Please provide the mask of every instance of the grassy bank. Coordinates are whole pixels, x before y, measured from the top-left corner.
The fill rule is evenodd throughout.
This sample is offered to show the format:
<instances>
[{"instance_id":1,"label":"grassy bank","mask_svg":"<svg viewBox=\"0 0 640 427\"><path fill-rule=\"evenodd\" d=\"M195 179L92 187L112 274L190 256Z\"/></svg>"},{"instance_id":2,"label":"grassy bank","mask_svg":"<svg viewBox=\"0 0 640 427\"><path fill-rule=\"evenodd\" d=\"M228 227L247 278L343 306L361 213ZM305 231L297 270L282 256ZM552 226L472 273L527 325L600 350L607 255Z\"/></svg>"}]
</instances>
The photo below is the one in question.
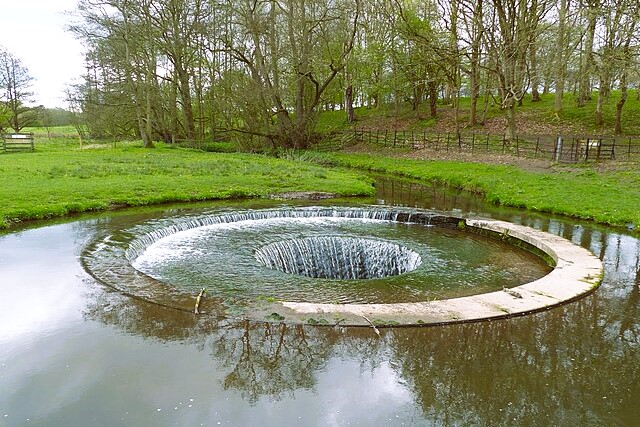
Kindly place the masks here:
<instances>
[{"instance_id":1,"label":"grassy bank","mask_svg":"<svg viewBox=\"0 0 640 427\"><path fill-rule=\"evenodd\" d=\"M0 154L0 201L0 229L20 221L55 217L77 212L94 211L123 206L138 206L158 203L252 197L262 197L275 193L294 191L326 191L345 196L356 195L371 195L373 191L370 180L359 173L330 169L305 163L246 154L221 154L174 148L161 144L155 149L145 150L136 143L119 142L115 145L90 145L80 149L77 144L54 140L44 143L37 143L37 151L33 153Z\"/></svg>"},{"instance_id":2,"label":"grassy bank","mask_svg":"<svg viewBox=\"0 0 640 427\"><path fill-rule=\"evenodd\" d=\"M490 202L502 205L529 209L535 211L565 215L577 218L593 220L600 223L619 226L634 225L637 230L640 226L640 171L630 169L603 173L591 168L577 168L557 167L549 172L534 172L526 171L514 166L496 165L450 161L429 161L402 159L366 154L323 154L318 160L328 164L398 175L432 183L439 183L481 194Z\"/></svg>"},{"instance_id":3,"label":"grassy bank","mask_svg":"<svg viewBox=\"0 0 640 427\"><path fill-rule=\"evenodd\" d=\"M621 95L619 91L614 90L603 106L604 126L596 126L595 119L597 92L593 93L592 98L582 107L578 106L575 93L567 92L563 98L563 109L559 114L555 114L555 94L542 94L540 102L531 102L531 95L526 95L523 100L523 105L516 108L517 130L519 134L553 135L557 134L574 135L608 135L614 133L616 105ZM437 118L430 118L429 105L425 101L416 112L409 103L387 104L374 108L359 107L355 109L356 123L347 123L345 111L327 111L320 114L317 128L319 132L328 133L332 131L349 129L355 126L362 128L382 129L415 130L419 131L426 130L450 131L454 129L454 111L451 105L439 102ZM486 106L486 113L483 99L479 103L478 121L485 124L479 124L472 130L488 133L503 133L506 121L506 110L500 108L499 104L490 99ZM629 94L623 110L622 121L623 135L640 135L640 99L633 89ZM464 128L469 128L471 99L463 96L460 100L459 123Z\"/></svg>"}]
</instances>

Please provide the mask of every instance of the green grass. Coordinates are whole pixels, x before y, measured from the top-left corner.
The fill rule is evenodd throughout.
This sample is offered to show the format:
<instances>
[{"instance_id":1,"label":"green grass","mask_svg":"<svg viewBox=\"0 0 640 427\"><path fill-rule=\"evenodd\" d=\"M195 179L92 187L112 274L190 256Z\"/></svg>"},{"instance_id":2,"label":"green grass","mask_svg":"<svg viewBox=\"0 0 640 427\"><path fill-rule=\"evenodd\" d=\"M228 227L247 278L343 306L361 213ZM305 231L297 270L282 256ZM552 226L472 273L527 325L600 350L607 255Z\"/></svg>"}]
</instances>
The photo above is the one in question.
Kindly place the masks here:
<instances>
[{"instance_id":1,"label":"green grass","mask_svg":"<svg viewBox=\"0 0 640 427\"><path fill-rule=\"evenodd\" d=\"M603 107L604 127L595 126L595 112L598 93L594 91L591 98L584 107L578 107L575 94L568 92L563 96L563 111L558 115L554 112L555 97L553 93L541 95L541 102L531 103L531 95L526 95L523 101L523 106L517 108L517 117L526 116L528 121L534 124L540 129L547 127L566 128L569 134L573 133L573 129L579 128L590 135L613 134L614 129L616 104L620 98L620 91L614 90ZM427 129L437 124L443 113L453 107L439 103L439 118L429 118L428 103L424 102L420 107L422 119L418 120L416 112L412 110L410 104L382 105L377 108L360 107L355 109L357 120L354 125L360 127L375 123L383 119L394 118L408 130L418 130ZM624 135L640 135L640 101L635 90L630 90L623 110L622 127ZM345 111L329 111L321 113L316 130L325 133L332 130L344 130L354 126L347 123ZM506 112L490 98L486 115L486 119L505 118ZM463 126L467 124L470 116L470 99L463 96L460 100L460 121ZM484 97L478 100L478 117L480 117L484 108ZM483 127L479 125L476 129L482 131Z\"/></svg>"},{"instance_id":2,"label":"green grass","mask_svg":"<svg viewBox=\"0 0 640 427\"><path fill-rule=\"evenodd\" d=\"M334 111L325 111L320 114L318 118L315 129L316 131L324 134L329 133L335 130L340 130L349 127L349 123L347 121L346 112L343 110L336 110Z\"/></svg>"},{"instance_id":3,"label":"green grass","mask_svg":"<svg viewBox=\"0 0 640 427\"><path fill-rule=\"evenodd\" d=\"M208 153L158 144L156 149L143 149L138 142L117 142L115 149L112 144L93 144L78 148L78 143L61 140L46 142L36 140L37 152L0 154L0 201L0 229L21 221L55 217L77 212L94 211L123 206L139 206L159 203L268 196L274 193L293 191L324 191L336 193L342 196L361 195L373 195L371 180L359 173L322 167L302 162L247 154Z\"/></svg>"},{"instance_id":4,"label":"green grass","mask_svg":"<svg viewBox=\"0 0 640 427\"><path fill-rule=\"evenodd\" d=\"M535 103L530 102L531 96L525 96L523 107L518 108L522 112L530 114L539 122L557 125L579 125L592 134L612 134L614 130L616 107L621 95L620 91L614 90L603 106L604 125L600 127L595 126L595 114L598 92L594 91L592 95L592 99L587 101L585 107L578 107L576 94L566 93L563 97L563 108L560 114L556 115L554 111L555 94L546 94L541 96L542 101ZM637 99L635 90L630 90L623 110L621 123L624 135L640 135L640 100ZM494 114L498 114L499 110L494 107Z\"/></svg>"},{"instance_id":5,"label":"green grass","mask_svg":"<svg viewBox=\"0 0 640 427\"><path fill-rule=\"evenodd\" d=\"M321 161L325 164L330 164L408 177L425 182L442 184L480 194L489 202L501 205L528 209L534 211L565 215L577 218L593 220L600 223L618 226L634 224L636 228L640 227L640 172L637 168L620 171L611 171L602 173L590 168L572 168L557 166L552 173L541 173L525 171L513 166L480 164L451 161L428 161L401 159L365 154L323 154Z\"/></svg>"},{"instance_id":6,"label":"green grass","mask_svg":"<svg viewBox=\"0 0 640 427\"><path fill-rule=\"evenodd\" d=\"M490 202L542 212L566 215L618 226L633 224L640 230L640 167L608 168L605 173L592 166L556 166L549 172L530 172L512 166L443 161L422 161L386 157L389 153L355 154L283 151L279 159L256 155L233 153L209 153L159 144L156 149L144 150L138 141L120 141L100 144L85 142L80 149L79 140L36 136L36 153L0 154L0 201L0 229L21 221L62 216L70 213L101 210L123 206L138 206L160 203L254 197L289 191L329 191L343 196L372 194L371 180L360 173L326 166L379 172L407 177L429 183L438 183L480 194Z\"/></svg>"}]
</instances>

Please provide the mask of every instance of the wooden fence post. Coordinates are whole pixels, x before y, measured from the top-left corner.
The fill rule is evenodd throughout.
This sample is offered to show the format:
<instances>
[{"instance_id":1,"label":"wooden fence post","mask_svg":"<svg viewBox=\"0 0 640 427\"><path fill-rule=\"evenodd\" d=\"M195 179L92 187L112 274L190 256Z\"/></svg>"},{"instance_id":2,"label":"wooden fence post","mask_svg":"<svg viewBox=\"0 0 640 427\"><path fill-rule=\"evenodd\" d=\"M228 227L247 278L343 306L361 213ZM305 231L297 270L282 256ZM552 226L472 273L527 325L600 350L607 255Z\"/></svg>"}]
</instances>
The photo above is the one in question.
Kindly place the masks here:
<instances>
[{"instance_id":1,"label":"wooden fence post","mask_svg":"<svg viewBox=\"0 0 640 427\"><path fill-rule=\"evenodd\" d=\"M615 137L611 148L611 153L610 157L612 160L615 159L615 152L616 144L616 140Z\"/></svg>"},{"instance_id":2,"label":"wooden fence post","mask_svg":"<svg viewBox=\"0 0 640 427\"><path fill-rule=\"evenodd\" d=\"M597 147L596 160L598 162L600 161L600 157L602 144L602 139L599 139ZM615 142L615 137L614 139L614 144Z\"/></svg>"},{"instance_id":3,"label":"wooden fence post","mask_svg":"<svg viewBox=\"0 0 640 427\"><path fill-rule=\"evenodd\" d=\"M606 136L602 137L574 136L563 138L562 134L554 137L542 136L535 136L535 142L526 138L521 142L519 135L514 136L514 140L507 140L505 134L478 134L474 131L468 133L438 132L424 129L423 131L393 129L393 141L387 128L382 133L380 129L372 130L358 129L355 125L352 130L346 130L340 133L342 146L351 140L371 144L381 144L387 147L407 147L415 149L427 148L439 151L444 149L449 153L454 138L458 141L458 152L477 152L498 153L520 157L546 158L551 153L551 161L560 162L572 162L596 160L601 161L609 159L615 160L618 153L620 160L625 160L625 150L627 161L640 154L640 140L630 136L626 142L628 149L624 149L625 139ZM194 140L195 147L204 145L204 140ZM6 139L0 145L0 150L6 149L3 145L8 143ZM498 146L502 140L502 149ZM533 156L529 153L533 148ZM571 138L571 145L567 144ZM112 144L116 143L115 139Z\"/></svg>"}]
</instances>

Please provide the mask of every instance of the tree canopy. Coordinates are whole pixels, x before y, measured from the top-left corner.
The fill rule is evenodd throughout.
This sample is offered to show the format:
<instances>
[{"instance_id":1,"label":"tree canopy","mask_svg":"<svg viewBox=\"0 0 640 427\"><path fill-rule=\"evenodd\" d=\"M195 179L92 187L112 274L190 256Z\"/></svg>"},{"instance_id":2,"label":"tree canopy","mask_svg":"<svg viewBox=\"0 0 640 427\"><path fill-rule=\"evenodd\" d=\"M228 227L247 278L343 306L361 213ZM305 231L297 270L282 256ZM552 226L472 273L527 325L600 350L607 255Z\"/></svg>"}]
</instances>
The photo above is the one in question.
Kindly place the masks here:
<instances>
[{"instance_id":1,"label":"tree canopy","mask_svg":"<svg viewBox=\"0 0 640 427\"><path fill-rule=\"evenodd\" d=\"M338 0L329 2L317 0L81 0L76 11L78 20L69 28L87 45L86 72L83 83L74 87L70 96L93 136L138 136L150 147L154 140L172 141L234 138L249 148L282 147L304 148L316 141L314 131L318 113L324 109L343 109L353 121L353 107L410 104L418 116L437 116L437 102L451 103L456 112L461 95L471 99L471 114L464 120L456 113L454 127L483 124L482 100L492 99L507 111L506 138L516 134L516 107L529 92L534 103L541 93L556 92L556 114L562 112L563 93L569 89L579 94L580 105L594 93L599 98L593 120L601 120L602 105L615 87L623 94L617 106L616 132L622 132L620 122L628 90L640 81L635 67L638 50L638 5L633 0L426 0Z\"/></svg>"}]
</instances>

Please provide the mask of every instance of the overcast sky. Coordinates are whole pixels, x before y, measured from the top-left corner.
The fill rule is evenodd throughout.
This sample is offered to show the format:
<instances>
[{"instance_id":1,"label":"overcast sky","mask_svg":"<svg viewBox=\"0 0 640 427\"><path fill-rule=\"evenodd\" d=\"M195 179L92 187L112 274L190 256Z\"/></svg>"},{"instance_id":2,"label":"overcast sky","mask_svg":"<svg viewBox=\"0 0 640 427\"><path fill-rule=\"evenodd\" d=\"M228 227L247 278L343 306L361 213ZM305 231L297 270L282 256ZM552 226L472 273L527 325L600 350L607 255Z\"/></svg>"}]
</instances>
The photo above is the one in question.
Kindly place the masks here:
<instances>
[{"instance_id":1,"label":"overcast sky","mask_svg":"<svg viewBox=\"0 0 640 427\"><path fill-rule=\"evenodd\" d=\"M34 93L33 100L35 104L50 107L65 106L63 89L70 83L78 81L83 72L83 57L81 44L69 33L65 31L65 26L69 19L64 13L75 9L77 0L0 0L2 4L0 15L0 45L19 59L35 80L31 89Z\"/></svg>"}]
</instances>

